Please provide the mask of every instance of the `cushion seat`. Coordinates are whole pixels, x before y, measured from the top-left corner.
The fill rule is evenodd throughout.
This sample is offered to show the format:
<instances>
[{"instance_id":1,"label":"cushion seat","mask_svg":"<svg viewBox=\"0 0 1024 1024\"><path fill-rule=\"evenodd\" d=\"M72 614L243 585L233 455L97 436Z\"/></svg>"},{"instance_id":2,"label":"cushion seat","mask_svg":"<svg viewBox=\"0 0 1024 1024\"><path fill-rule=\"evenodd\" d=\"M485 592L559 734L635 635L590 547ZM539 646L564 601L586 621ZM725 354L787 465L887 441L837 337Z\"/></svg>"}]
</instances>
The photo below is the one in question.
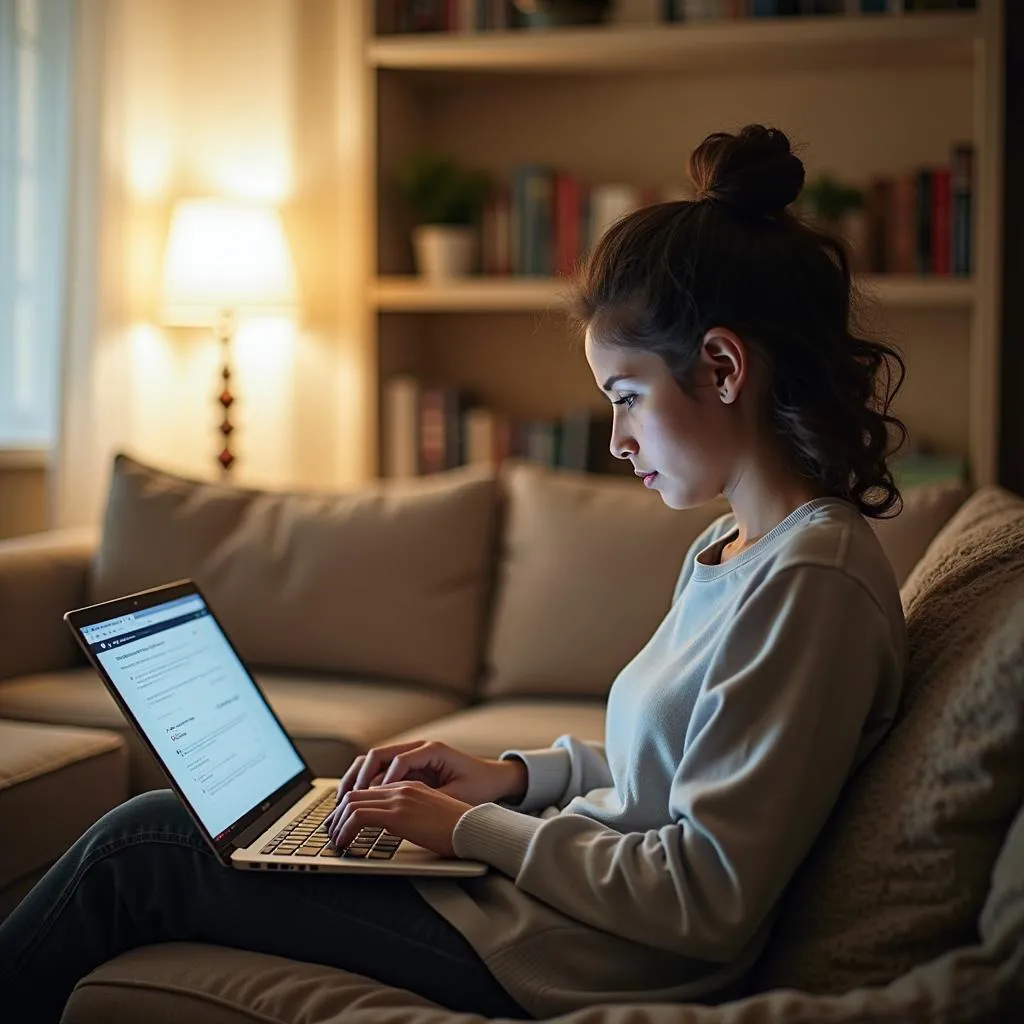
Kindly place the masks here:
<instances>
[{"instance_id":1,"label":"cushion seat","mask_svg":"<svg viewBox=\"0 0 1024 1024\"><path fill-rule=\"evenodd\" d=\"M334 678L255 672L271 704L315 774L330 777L343 772L354 756L388 735L429 722L462 706L459 696L387 681L339 681ZM131 791L136 792L167 786L162 773L91 668L27 676L0 682L0 718L109 729L121 734L129 751Z\"/></svg>"},{"instance_id":2,"label":"cushion seat","mask_svg":"<svg viewBox=\"0 0 1024 1024\"><path fill-rule=\"evenodd\" d=\"M32 822L31 828L17 830L18 841L0 844L0 919L6 916L43 870L60 857L91 823L128 797L127 747L117 732L73 729L18 722L0 721L0 836L14 832L16 823Z\"/></svg>"},{"instance_id":3,"label":"cushion seat","mask_svg":"<svg viewBox=\"0 0 1024 1024\"><path fill-rule=\"evenodd\" d=\"M537 698L533 699L497 700L456 712L423 728L416 728L388 737L385 742L399 742L415 739L438 740L480 757L496 757L508 749L535 749L549 746L557 737L568 733L582 740L604 741L605 706L600 700L560 700Z\"/></svg>"}]
</instances>

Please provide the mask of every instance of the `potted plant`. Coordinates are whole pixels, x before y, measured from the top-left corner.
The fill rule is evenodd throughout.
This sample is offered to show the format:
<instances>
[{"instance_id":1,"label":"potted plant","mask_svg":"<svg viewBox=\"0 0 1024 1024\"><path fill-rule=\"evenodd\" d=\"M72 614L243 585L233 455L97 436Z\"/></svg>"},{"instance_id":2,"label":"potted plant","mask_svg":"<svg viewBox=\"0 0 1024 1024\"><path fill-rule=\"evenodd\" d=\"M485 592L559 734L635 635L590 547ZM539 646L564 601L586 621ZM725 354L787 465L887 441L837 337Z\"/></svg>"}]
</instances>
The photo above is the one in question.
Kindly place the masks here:
<instances>
[{"instance_id":1,"label":"potted plant","mask_svg":"<svg viewBox=\"0 0 1024 1024\"><path fill-rule=\"evenodd\" d=\"M865 256L865 225L863 213L864 197L861 190L853 186L845 185L828 174L823 174L804 186L800 205L810 221L830 233L846 240L853 269L863 269Z\"/></svg>"},{"instance_id":2,"label":"potted plant","mask_svg":"<svg viewBox=\"0 0 1024 1024\"><path fill-rule=\"evenodd\" d=\"M476 252L476 226L490 186L488 177L482 173L461 168L450 158L420 152L412 157L401 170L397 184L404 199L414 214L417 226L413 229L412 238L416 266L419 273L432 280L468 275L474 268Z\"/></svg>"}]
</instances>

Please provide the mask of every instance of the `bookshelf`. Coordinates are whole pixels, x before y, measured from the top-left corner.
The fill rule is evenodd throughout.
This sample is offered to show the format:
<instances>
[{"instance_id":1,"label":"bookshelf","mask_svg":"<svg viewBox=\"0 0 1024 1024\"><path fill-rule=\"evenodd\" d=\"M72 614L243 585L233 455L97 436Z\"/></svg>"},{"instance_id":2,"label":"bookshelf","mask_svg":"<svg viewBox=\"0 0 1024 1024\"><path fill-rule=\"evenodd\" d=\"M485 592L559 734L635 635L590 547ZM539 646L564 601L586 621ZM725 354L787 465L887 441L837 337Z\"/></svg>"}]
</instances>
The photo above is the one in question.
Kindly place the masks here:
<instances>
[{"instance_id":1,"label":"bookshelf","mask_svg":"<svg viewBox=\"0 0 1024 1024\"><path fill-rule=\"evenodd\" d=\"M559 279L476 276L435 286L413 275L408 219L394 193L393 172L410 153L425 146L501 177L517 162L543 162L590 180L672 185L684 182L686 156L707 132L757 121L779 125L797 142L810 175L830 169L853 181L944 161L955 141L970 141L975 149L972 274L969 278L862 274L857 280L880 332L903 350L910 373L896 410L908 421L912 436L942 454L966 457L975 485L995 480L997 430L1002 58L1002 0L978 0L977 11L748 20L674 25L654 24L654 0L618 0L612 24L577 30L481 32L373 37L373 2L337 3L334 84L342 155L339 210L352 254L342 265L341 345L354 400L339 426L361 453L362 477L379 475L385 442L381 411L384 384L398 373L463 387L503 413L525 417L559 415L567 406L605 410L578 346L573 347L561 314L564 285Z\"/></svg>"},{"instance_id":2,"label":"bookshelf","mask_svg":"<svg viewBox=\"0 0 1024 1024\"><path fill-rule=\"evenodd\" d=\"M371 67L406 71L543 73L671 70L689 74L721 70L731 61L742 61L746 70L805 69L827 71L840 66L854 67L883 64L905 67L918 63L969 66L982 21L975 11L952 11L929 14L837 16L795 19L751 19L685 24L612 25L545 32L466 32L383 38L371 41L366 56Z\"/></svg>"},{"instance_id":3,"label":"bookshelf","mask_svg":"<svg viewBox=\"0 0 1024 1024\"><path fill-rule=\"evenodd\" d=\"M540 311L559 308L563 304L567 285L565 281L548 278L508 278L479 276L459 281L431 284L414 275L396 275L376 278L370 286L370 302L380 311L452 312L465 311ZM907 309L920 308L969 310L974 300L974 285L972 280L964 278L929 278L911 275L860 275L857 280L859 290L885 307Z\"/></svg>"}]
</instances>

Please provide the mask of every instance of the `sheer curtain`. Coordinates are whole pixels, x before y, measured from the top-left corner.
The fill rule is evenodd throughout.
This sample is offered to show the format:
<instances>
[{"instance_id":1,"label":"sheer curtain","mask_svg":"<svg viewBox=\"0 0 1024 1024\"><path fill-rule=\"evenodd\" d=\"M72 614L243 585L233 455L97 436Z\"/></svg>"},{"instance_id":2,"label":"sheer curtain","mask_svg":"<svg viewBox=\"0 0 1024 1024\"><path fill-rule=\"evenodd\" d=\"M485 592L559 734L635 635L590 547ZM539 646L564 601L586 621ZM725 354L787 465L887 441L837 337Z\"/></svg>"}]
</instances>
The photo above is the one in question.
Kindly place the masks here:
<instances>
[{"instance_id":1,"label":"sheer curtain","mask_svg":"<svg viewBox=\"0 0 1024 1024\"><path fill-rule=\"evenodd\" d=\"M0 265L0 448L49 448L55 439L58 401L59 342L61 330L67 214L68 171L74 15L74 0L0 0Z\"/></svg>"},{"instance_id":2,"label":"sheer curtain","mask_svg":"<svg viewBox=\"0 0 1024 1024\"><path fill-rule=\"evenodd\" d=\"M125 232L123 166L123 91L120 80L124 0L77 0L73 121L63 317L61 336L58 430L51 463L51 525L57 527L92 525L100 518L109 475L110 455L129 437L130 357L124 300Z\"/></svg>"}]
</instances>

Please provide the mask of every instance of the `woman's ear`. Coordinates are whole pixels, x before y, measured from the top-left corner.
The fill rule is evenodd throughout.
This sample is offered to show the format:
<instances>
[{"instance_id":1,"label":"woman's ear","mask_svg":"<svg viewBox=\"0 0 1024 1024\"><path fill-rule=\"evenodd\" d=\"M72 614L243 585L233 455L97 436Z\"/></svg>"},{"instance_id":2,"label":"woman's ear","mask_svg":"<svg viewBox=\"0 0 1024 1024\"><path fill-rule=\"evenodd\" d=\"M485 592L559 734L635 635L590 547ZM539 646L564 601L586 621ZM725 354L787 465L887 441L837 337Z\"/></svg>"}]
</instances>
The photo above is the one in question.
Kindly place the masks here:
<instances>
[{"instance_id":1,"label":"woman's ear","mask_svg":"<svg viewBox=\"0 0 1024 1024\"><path fill-rule=\"evenodd\" d=\"M719 400L724 404L732 404L737 400L746 382L748 371L748 350L742 339L729 329L716 327L707 331L703 339L699 358L704 381L713 386Z\"/></svg>"}]
</instances>

